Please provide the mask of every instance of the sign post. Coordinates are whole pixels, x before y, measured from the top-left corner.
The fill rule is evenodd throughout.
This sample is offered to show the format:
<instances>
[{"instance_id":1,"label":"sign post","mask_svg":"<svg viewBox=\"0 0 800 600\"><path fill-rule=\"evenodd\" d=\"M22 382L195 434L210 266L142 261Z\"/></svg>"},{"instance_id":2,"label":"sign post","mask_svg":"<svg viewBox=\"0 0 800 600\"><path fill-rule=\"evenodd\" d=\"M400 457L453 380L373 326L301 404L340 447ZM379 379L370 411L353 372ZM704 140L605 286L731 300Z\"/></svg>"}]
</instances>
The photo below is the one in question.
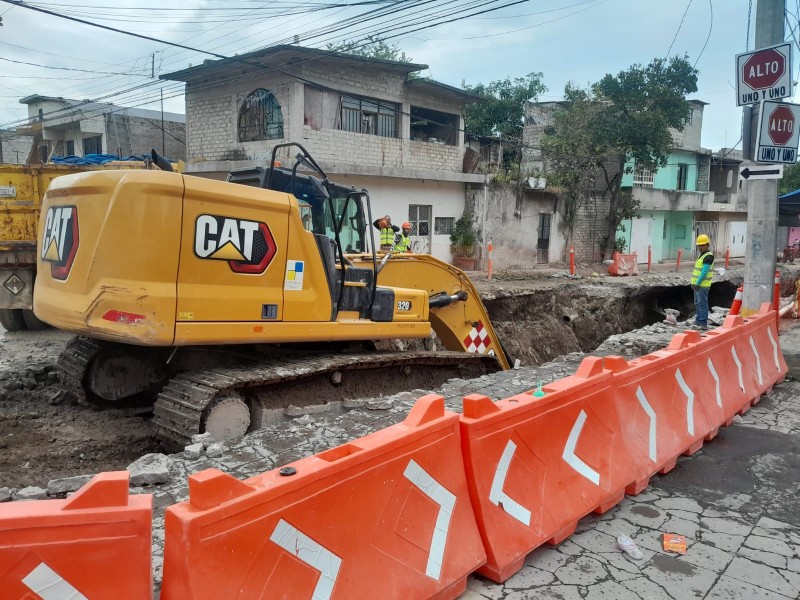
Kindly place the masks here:
<instances>
[{"instance_id":1,"label":"sign post","mask_svg":"<svg viewBox=\"0 0 800 600\"><path fill-rule=\"evenodd\" d=\"M791 107L779 110L774 101L788 97L792 94L791 76L792 72L791 45L785 42L784 24L786 12L786 0L758 0L755 9L755 52L741 54L736 57L737 81L737 106L762 103L759 123L766 120L766 125L760 127L759 135L754 136L750 126L752 106L744 106L743 148L745 161L742 168L757 169L763 166L748 161L774 158L768 162L793 164L796 160L797 141L792 144L798 119ZM778 179L755 179L741 182L741 191L747 198L748 208L744 287L741 314L746 317L758 311L762 303L771 300L776 253L778 210Z\"/></svg>"}]
</instances>

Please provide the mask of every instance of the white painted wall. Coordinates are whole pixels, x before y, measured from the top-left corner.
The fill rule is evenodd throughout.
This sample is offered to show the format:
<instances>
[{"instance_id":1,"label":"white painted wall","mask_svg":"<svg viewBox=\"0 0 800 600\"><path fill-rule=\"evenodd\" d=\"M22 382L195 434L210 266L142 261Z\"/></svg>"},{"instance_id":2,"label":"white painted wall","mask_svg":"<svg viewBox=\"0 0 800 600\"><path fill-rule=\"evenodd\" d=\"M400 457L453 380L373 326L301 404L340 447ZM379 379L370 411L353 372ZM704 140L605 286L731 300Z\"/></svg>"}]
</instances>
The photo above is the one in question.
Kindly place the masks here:
<instances>
[{"instance_id":1,"label":"white painted wall","mask_svg":"<svg viewBox=\"0 0 800 600\"><path fill-rule=\"evenodd\" d=\"M432 255L446 261L451 261L449 236L433 234L436 217L452 217L457 220L463 214L465 202L464 183L392 178L385 178L327 173L330 179L339 183L354 186L359 189L366 188L370 196L373 220L388 214L391 216L393 224L399 226L408 219L409 205L413 204L432 205L431 224ZM373 239L378 242L378 230L372 227Z\"/></svg>"}]
</instances>

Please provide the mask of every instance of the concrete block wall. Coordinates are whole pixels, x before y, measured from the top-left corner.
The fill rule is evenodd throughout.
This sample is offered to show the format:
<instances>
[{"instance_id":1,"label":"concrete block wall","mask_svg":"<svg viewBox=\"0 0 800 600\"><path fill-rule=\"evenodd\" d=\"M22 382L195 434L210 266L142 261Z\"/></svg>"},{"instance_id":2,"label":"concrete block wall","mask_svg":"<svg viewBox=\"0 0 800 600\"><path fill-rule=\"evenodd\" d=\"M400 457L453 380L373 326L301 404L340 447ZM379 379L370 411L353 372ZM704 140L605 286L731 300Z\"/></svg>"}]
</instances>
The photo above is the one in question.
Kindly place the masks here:
<instances>
[{"instance_id":1,"label":"concrete block wall","mask_svg":"<svg viewBox=\"0 0 800 600\"><path fill-rule=\"evenodd\" d=\"M579 263L589 263L596 262L602 259L602 254L600 246L608 232L609 228L608 218L610 206L610 202L605 195L596 193L585 200L579 209L575 219L572 241L575 249L575 260Z\"/></svg>"},{"instance_id":2,"label":"concrete block wall","mask_svg":"<svg viewBox=\"0 0 800 600\"><path fill-rule=\"evenodd\" d=\"M304 126L302 143L309 150L316 160L334 164L363 165L389 167L402 167L402 153L401 140L372 135L368 135L340 130L326 129L315 130L308 126Z\"/></svg>"},{"instance_id":3,"label":"concrete block wall","mask_svg":"<svg viewBox=\"0 0 800 600\"><path fill-rule=\"evenodd\" d=\"M152 148L173 160L186 160L186 124L165 120L163 125L165 132L162 138L162 121L135 117L126 117L117 114L116 128L110 120L106 124L109 151L115 154L119 146L122 150L122 154L149 154ZM125 130L126 125L130 135L130 140ZM122 120L127 119L127 126ZM162 139L164 148L162 151Z\"/></svg>"},{"instance_id":4,"label":"concrete block wall","mask_svg":"<svg viewBox=\"0 0 800 600\"><path fill-rule=\"evenodd\" d=\"M297 67L296 71L303 79L338 91L398 103L401 113L398 117L399 138L389 138L331 129L314 129L304 124L304 84L289 77L269 72L253 71L252 76L209 88L207 82L187 87L186 104L188 137L187 158L189 162L232 160L264 160L269 158L272 147L279 142L294 141L302 143L317 160L337 164L457 172L462 172L463 146L449 146L408 140L408 114L411 104L404 102L405 73L361 66L344 67L338 62L310 61ZM284 139L241 143L236 141L239 100L257 88L267 89L275 95L281 106L284 125ZM415 92L409 96L413 104L461 115L461 104L455 101L431 98L425 101L424 95Z\"/></svg>"},{"instance_id":5,"label":"concrete block wall","mask_svg":"<svg viewBox=\"0 0 800 600\"><path fill-rule=\"evenodd\" d=\"M281 82L265 74L209 88L203 83L195 91L191 85L187 85L186 104L186 112L188 139L187 144L187 160L191 162L221 160L240 160L248 157L260 159L268 155L273 145L287 141L293 130L292 126L297 119L302 125L302 101L299 107L299 113L293 102L294 86L285 76ZM238 109L241 101L249 93L260 88L266 89L274 94L281 106L284 126L284 138L259 142L247 142L241 143L237 141Z\"/></svg>"}]
</instances>

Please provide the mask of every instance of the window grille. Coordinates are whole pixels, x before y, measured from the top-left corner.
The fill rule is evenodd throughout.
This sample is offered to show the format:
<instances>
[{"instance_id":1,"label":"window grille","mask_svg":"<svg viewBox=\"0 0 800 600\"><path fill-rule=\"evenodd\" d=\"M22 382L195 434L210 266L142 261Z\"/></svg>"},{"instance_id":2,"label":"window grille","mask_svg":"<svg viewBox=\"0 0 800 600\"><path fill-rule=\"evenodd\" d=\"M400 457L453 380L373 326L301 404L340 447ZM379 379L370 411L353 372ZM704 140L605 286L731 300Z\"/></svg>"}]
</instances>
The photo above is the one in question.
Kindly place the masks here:
<instances>
[{"instance_id":1,"label":"window grille","mask_svg":"<svg viewBox=\"0 0 800 600\"><path fill-rule=\"evenodd\" d=\"M638 167L634 170L633 179L633 187L654 188L654 172L649 169Z\"/></svg>"},{"instance_id":2,"label":"window grille","mask_svg":"<svg viewBox=\"0 0 800 600\"><path fill-rule=\"evenodd\" d=\"M256 89L246 96L239 107L238 122L238 142L244 142L280 139L284 138L283 121L281 107L274 94L264 89Z\"/></svg>"},{"instance_id":3,"label":"window grille","mask_svg":"<svg viewBox=\"0 0 800 600\"><path fill-rule=\"evenodd\" d=\"M397 137L397 105L381 101L366 99L342 94L341 101L341 129L352 132L393 138Z\"/></svg>"}]
</instances>

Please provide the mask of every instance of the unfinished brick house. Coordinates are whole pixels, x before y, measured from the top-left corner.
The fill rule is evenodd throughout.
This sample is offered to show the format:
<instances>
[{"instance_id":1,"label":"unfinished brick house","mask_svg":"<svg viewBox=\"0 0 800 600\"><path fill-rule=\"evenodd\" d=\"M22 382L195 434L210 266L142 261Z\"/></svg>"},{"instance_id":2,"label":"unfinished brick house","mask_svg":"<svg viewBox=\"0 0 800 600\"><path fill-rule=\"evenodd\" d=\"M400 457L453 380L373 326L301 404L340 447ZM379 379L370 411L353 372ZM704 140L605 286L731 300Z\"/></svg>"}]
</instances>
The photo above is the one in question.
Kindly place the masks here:
<instances>
[{"instance_id":1,"label":"unfinished brick house","mask_svg":"<svg viewBox=\"0 0 800 600\"><path fill-rule=\"evenodd\" d=\"M166 75L161 78L186 82L187 172L223 180L231 169L263 165L270 159L272 147L279 143L298 142L306 148L332 180L369 190L374 215L390 214L395 224L411 221L416 250L450 260L449 233L464 209L466 183L485 182L484 175L464 172L465 154L474 153L464 145L463 106L481 99L460 89L430 80L409 78L410 74L426 69L427 65L374 59L285 44L227 59L211 61Z\"/></svg>"},{"instance_id":2,"label":"unfinished brick house","mask_svg":"<svg viewBox=\"0 0 800 600\"><path fill-rule=\"evenodd\" d=\"M100 103L55 97L32 95L21 99L20 103L28 105L29 122L17 129L17 136L26 136L30 143L24 163L43 163L55 156L84 156L88 154L112 154L123 156L149 154L151 149L155 148L173 160L185 160L185 115L147 109L123 107L107 103Z\"/></svg>"}]
</instances>

